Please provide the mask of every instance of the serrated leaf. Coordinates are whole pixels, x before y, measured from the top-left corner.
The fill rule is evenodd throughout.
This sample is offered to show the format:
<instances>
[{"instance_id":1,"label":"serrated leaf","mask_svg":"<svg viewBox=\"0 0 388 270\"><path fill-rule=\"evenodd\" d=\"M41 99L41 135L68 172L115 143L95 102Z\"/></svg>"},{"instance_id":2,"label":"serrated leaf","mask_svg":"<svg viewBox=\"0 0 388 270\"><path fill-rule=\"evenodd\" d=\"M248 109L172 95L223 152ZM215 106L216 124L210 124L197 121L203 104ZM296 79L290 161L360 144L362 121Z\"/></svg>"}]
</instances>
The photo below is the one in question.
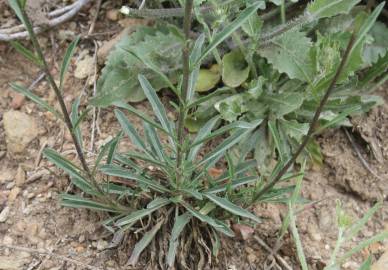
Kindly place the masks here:
<instances>
[{"instance_id":1,"label":"serrated leaf","mask_svg":"<svg viewBox=\"0 0 388 270\"><path fill-rule=\"evenodd\" d=\"M307 10L310 13L317 19L331 17L341 14L348 14L353 7L358 4L361 0L316 0L314 1L308 5Z\"/></svg>"},{"instance_id":2,"label":"serrated leaf","mask_svg":"<svg viewBox=\"0 0 388 270\"><path fill-rule=\"evenodd\" d=\"M303 94L302 94L298 92L286 92L282 93L264 96L263 99L268 105L271 111L272 112L278 117L280 117L290 113L296 110L302 106L304 98Z\"/></svg>"},{"instance_id":3,"label":"serrated leaf","mask_svg":"<svg viewBox=\"0 0 388 270\"><path fill-rule=\"evenodd\" d=\"M312 46L311 40L306 35L304 32L296 31L289 31L272 41L271 46L260 49L259 53L268 60L269 63L273 64L273 67L282 73L286 73L290 79L298 79L305 82L311 82L313 75L313 67L311 59L308 52L309 52Z\"/></svg>"},{"instance_id":4,"label":"serrated leaf","mask_svg":"<svg viewBox=\"0 0 388 270\"><path fill-rule=\"evenodd\" d=\"M385 25L384 23L376 21L369 33L369 34L373 40L367 43L364 50L363 54L363 58L364 62L370 65L374 63L379 62L378 61L380 57L384 57L387 53L388 49L388 29Z\"/></svg>"},{"instance_id":5,"label":"serrated leaf","mask_svg":"<svg viewBox=\"0 0 388 270\"><path fill-rule=\"evenodd\" d=\"M173 25L158 25L154 27L139 26L136 31L129 36L125 36L116 44L115 48L109 55L108 59L97 84L97 96L91 100L92 104L97 106L104 107L111 105L116 102L128 101L133 102L139 102L146 98L137 79L138 74L143 74L151 83L156 91L170 86L158 73L163 72L171 83L176 81L181 65L181 55L182 39L179 32ZM140 61L137 55L143 59Z\"/></svg>"},{"instance_id":6,"label":"serrated leaf","mask_svg":"<svg viewBox=\"0 0 388 270\"><path fill-rule=\"evenodd\" d=\"M223 56L222 63L223 63L222 68L222 77L224 84L230 87L234 88L239 86L247 80L249 75L250 69L248 64L245 60L244 56L240 50L236 50L228 53Z\"/></svg>"}]
</instances>

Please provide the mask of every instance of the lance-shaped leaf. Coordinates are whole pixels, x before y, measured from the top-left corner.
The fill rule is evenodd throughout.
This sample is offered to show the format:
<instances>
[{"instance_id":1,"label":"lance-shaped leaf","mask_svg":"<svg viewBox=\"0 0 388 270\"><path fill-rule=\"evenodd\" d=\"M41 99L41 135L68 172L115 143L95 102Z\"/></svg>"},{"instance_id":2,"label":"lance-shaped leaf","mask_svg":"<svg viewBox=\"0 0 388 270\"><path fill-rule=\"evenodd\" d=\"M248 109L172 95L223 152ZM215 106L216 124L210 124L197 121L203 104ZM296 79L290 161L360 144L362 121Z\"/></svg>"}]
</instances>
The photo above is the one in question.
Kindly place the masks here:
<instances>
[{"instance_id":1,"label":"lance-shaped leaf","mask_svg":"<svg viewBox=\"0 0 388 270\"><path fill-rule=\"evenodd\" d=\"M63 88L64 78L70 64L70 62L75 52L77 46L80 39L80 37L77 37L69 46L66 51L61 67L60 74L60 89L62 89Z\"/></svg>"},{"instance_id":2,"label":"lance-shaped leaf","mask_svg":"<svg viewBox=\"0 0 388 270\"><path fill-rule=\"evenodd\" d=\"M128 170L122 168L116 165L105 165L101 167L101 171L106 174L108 175L120 177L138 182L142 184L144 184L157 191L162 192L168 192L169 190L160 184L153 180L147 178L143 176L135 174Z\"/></svg>"},{"instance_id":3,"label":"lance-shaped leaf","mask_svg":"<svg viewBox=\"0 0 388 270\"><path fill-rule=\"evenodd\" d=\"M316 19L331 17L341 14L348 14L353 7L361 1L362 0L316 0L314 1L308 5L307 10L312 16Z\"/></svg>"},{"instance_id":4,"label":"lance-shaped leaf","mask_svg":"<svg viewBox=\"0 0 388 270\"><path fill-rule=\"evenodd\" d=\"M178 243L179 236L182 232L185 227L191 219L192 215L187 212L177 217L176 216L173 228L171 234L171 238L169 243L169 247L167 257L167 263L171 268L173 265L175 260L176 252L177 247L179 242Z\"/></svg>"},{"instance_id":5,"label":"lance-shaped leaf","mask_svg":"<svg viewBox=\"0 0 388 270\"><path fill-rule=\"evenodd\" d=\"M61 197L61 204L64 206L76 208L83 208L101 211L114 212L120 212L120 211L108 205L97 202L77 196L76 195L62 194Z\"/></svg>"},{"instance_id":6,"label":"lance-shaped leaf","mask_svg":"<svg viewBox=\"0 0 388 270\"><path fill-rule=\"evenodd\" d=\"M262 222L261 221L257 216L246 210L236 205L228 200L224 198L219 197L213 194L207 193L209 194L205 194L206 197L214 203L220 207L224 209L233 214L243 217L248 218L258 223Z\"/></svg>"}]
</instances>

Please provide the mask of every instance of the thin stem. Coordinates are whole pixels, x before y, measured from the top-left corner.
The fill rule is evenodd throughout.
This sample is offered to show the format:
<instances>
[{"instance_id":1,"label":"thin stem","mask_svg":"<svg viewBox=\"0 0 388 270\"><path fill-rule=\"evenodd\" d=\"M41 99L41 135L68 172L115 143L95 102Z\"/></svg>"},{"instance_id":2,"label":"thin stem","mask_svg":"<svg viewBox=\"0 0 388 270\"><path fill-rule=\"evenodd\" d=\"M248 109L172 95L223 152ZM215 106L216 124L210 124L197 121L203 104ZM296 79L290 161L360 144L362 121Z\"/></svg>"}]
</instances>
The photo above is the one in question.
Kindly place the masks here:
<instances>
[{"instance_id":1,"label":"thin stem","mask_svg":"<svg viewBox=\"0 0 388 270\"><path fill-rule=\"evenodd\" d=\"M281 18L282 24L286 23L286 13L285 0L282 0L280 8L281 14Z\"/></svg>"},{"instance_id":2,"label":"thin stem","mask_svg":"<svg viewBox=\"0 0 388 270\"><path fill-rule=\"evenodd\" d=\"M284 166L278 173L259 193L255 195L254 200L255 201L257 200L271 189L280 181L282 177L295 162L297 158L301 153L307 145L314 133L316 127L318 123L320 115L339 78L348 60L349 55L354 43L355 39L355 34L353 33L348 44L345 52L340 64L337 69L336 73L329 86L318 107L312 120L307 134L304 138L303 142L299 146L297 150Z\"/></svg>"},{"instance_id":3,"label":"thin stem","mask_svg":"<svg viewBox=\"0 0 388 270\"><path fill-rule=\"evenodd\" d=\"M182 100L179 105L178 130L177 139L178 137L177 162L177 166L176 170L177 182L178 186L182 179L182 171L183 151L184 133L184 121L186 116L187 110L186 104L187 102L187 96L189 88L190 64L189 62L190 58L190 35L192 16L193 4L193 0L186 0L185 6L184 25L185 44L184 44L182 56L183 68L183 78L181 94L181 98Z\"/></svg>"},{"instance_id":4,"label":"thin stem","mask_svg":"<svg viewBox=\"0 0 388 270\"><path fill-rule=\"evenodd\" d=\"M81 163L81 165L87 177L91 182L96 189L101 195L105 194L93 176L88 166L81 146L74 131L73 125L68 111L60 90L51 73L47 62L42 49L33 30L32 25L25 11L21 8L21 14L26 25L26 28L29 34L32 44L35 49L38 56L41 61L41 67L46 75L48 81L54 91L60 106L63 117L65 124L71 135L74 145L76 149L77 155ZM113 201L106 197L107 202L112 203L113 205L117 205Z\"/></svg>"}]
</instances>

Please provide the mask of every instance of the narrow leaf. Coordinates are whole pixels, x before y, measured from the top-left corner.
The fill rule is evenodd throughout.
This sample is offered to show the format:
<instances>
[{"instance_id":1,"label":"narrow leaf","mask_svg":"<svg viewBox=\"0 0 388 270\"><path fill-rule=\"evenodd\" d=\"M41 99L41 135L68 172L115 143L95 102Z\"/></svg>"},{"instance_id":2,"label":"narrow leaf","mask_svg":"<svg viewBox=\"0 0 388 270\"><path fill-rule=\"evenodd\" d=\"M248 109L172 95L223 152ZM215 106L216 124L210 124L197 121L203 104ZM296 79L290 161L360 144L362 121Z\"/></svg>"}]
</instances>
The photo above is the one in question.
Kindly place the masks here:
<instances>
[{"instance_id":1,"label":"narrow leaf","mask_svg":"<svg viewBox=\"0 0 388 270\"><path fill-rule=\"evenodd\" d=\"M114 212L119 212L118 210L111 207L107 205L83 198L78 196L66 194L62 194L61 197L61 204L64 206L76 208L84 208L101 211Z\"/></svg>"},{"instance_id":2,"label":"narrow leaf","mask_svg":"<svg viewBox=\"0 0 388 270\"><path fill-rule=\"evenodd\" d=\"M70 64L70 62L75 52L75 51L80 39L79 35L73 42L71 42L67 49L61 66L60 73L60 89L62 89L63 88L64 78Z\"/></svg>"},{"instance_id":3,"label":"narrow leaf","mask_svg":"<svg viewBox=\"0 0 388 270\"><path fill-rule=\"evenodd\" d=\"M224 198L219 197L213 194L207 193L209 194L205 194L205 196L220 207L224 209L233 214L243 217L248 218L258 223L262 222L261 221L260 218L248 211L234 204L228 200Z\"/></svg>"},{"instance_id":4,"label":"narrow leaf","mask_svg":"<svg viewBox=\"0 0 388 270\"><path fill-rule=\"evenodd\" d=\"M52 107L46 102L42 99L31 92L31 91L24 87L13 83L9 84L11 85L12 89L21 94L25 96L31 100L39 106L44 109L52 113L59 119L63 120L63 116L56 110Z\"/></svg>"},{"instance_id":5,"label":"narrow leaf","mask_svg":"<svg viewBox=\"0 0 388 270\"><path fill-rule=\"evenodd\" d=\"M188 212L176 217L175 220L173 228L171 234L171 238L169 244L169 248L167 258L167 263L169 267L172 267L174 263L176 254L176 250L178 242L179 235L181 234L184 228L192 218L192 214L191 216Z\"/></svg>"},{"instance_id":6,"label":"narrow leaf","mask_svg":"<svg viewBox=\"0 0 388 270\"><path fill-rule=\"evenodd\" d=\"M30 50L22 45L22 44L16 41L11 41L10 43L13 48L14 48L27 59L38 66L41 66L42 64L38 57Z\"/></svg>"}]
</instances>

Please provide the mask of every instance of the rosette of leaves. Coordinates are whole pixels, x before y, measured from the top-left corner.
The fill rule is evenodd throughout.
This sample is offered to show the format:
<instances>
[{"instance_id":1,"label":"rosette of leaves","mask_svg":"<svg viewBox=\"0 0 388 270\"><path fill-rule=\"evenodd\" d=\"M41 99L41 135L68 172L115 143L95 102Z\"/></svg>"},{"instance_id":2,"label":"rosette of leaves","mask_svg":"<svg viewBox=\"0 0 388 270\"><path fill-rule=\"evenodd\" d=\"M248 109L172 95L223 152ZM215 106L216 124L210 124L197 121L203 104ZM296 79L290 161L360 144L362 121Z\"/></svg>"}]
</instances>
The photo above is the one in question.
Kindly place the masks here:
<instances>
[{"instance_id":1,"label":"rosette of leaves","mask_svg":"<svg viewBox=\"0 0 388 270\"><path fill-rule=\"evenodd\" d=\"M208 103L204 103L189 117L205 121L200 112L212 104L224 120L231 123L240 120L266 119L259 128L246 137L235 150L237 159L244 159L252 150L261 170L265 174L272 170L273 159L278 159L286 161L307 133L311 119L340 62L341 57L350 38L352 30L356 32L356 43L351 52L343 73L336 86L335 92L330 98L320 118L320 126L316 133L318 134L328 127L349 126L348 116L365 112L382 101L377 97L369 95L365 90L372 87L383 78L388 66L387 44L388 28L375 20L385 4L380 4L371 15L357 8L352 9L358 1L338 1L335 8L327 1L316 1L308 6L305 13L318 18L317 29L304 25L304 29L291 28L279 34L261 47L260 42L255 53L249 54L249 44L240 50L245 56L245 65L223 66L223 78L243 78L229 94L216 95L218 90L212 93ZM323 162L318 145L312 140L303 153L318 163ZM257 27L246 26L243 30L248 36L249 40L259 40L263 36L269 36L264 25L263 30L255 33L248 29L261 29L260 23L256 23ZM249 67L249 63L253 63L254 67L258 72L245 77L242 73L245 69L237 67ZM229 83L224 81L224 85L234 86ZM320 27L320 19L325 26ZM252 25L254 19L250 19Z\"/></svg>"},{"instance_id":2,"label":"rosette of leaves","mask_svg":"<svg viewBox=\"0 0 388 270\"><path fill-rule=\"evenodd\" d=\"M109 55L97 84L97 96L91 100L92 104L98 106L107 106L119 101L139 102L146 98L137 79L137 74L143 74L153 85L156 91L166 87L170 87L169 83L166 77L171 81L177 81L177 77L181 66L181 55L183 39L181 33L175 26L163 24L154 27L140 26L134 33L121 39Z\"/></svg>"}]
</instances>

